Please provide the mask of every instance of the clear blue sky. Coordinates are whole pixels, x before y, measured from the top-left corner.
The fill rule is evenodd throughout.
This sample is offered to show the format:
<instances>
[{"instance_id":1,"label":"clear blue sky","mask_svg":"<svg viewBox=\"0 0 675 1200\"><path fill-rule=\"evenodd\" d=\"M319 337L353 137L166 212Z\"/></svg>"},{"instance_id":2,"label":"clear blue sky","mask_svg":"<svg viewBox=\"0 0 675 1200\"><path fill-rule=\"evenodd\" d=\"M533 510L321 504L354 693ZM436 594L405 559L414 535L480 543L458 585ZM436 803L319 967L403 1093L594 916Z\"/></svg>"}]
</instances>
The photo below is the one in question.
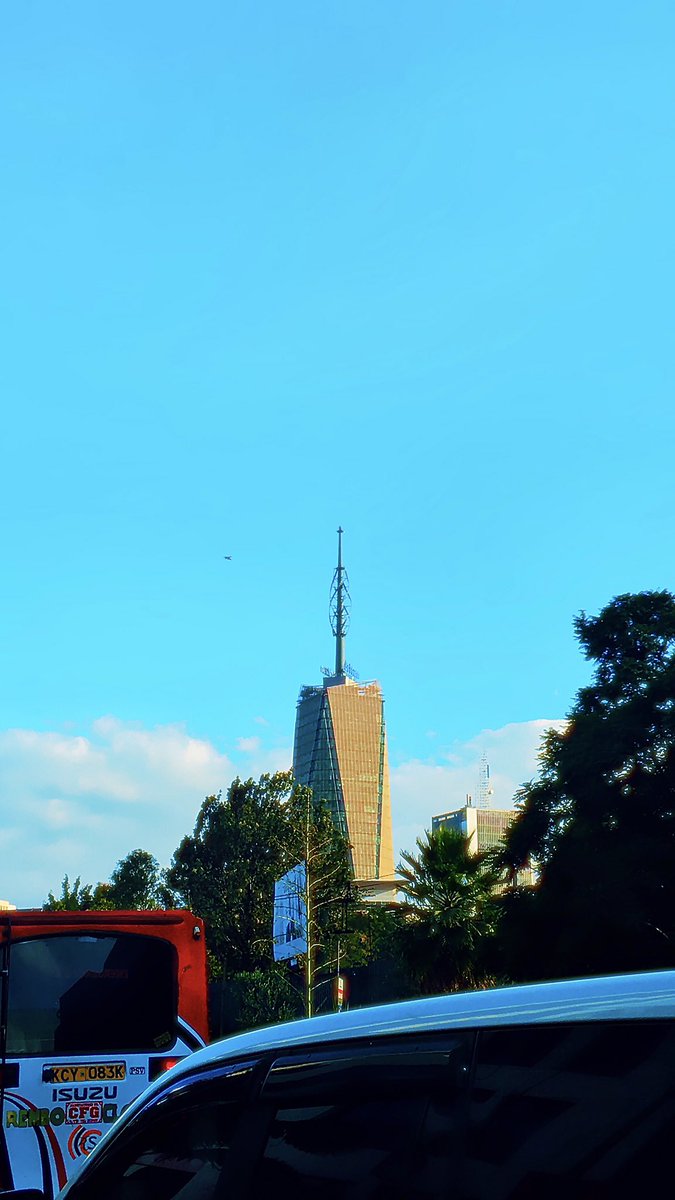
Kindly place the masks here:
<instances>
[{"instance_id":1,"label":"clear blue sky","mask_svg":"<svg viewBox=\"0 0 675 1200\"><path fill-rule=\"evenodd\" d=\"M140 730L176 725L238 766L242 738L258 737L270 754L290 746L297 691L332 657L327 604L337 525L342 523L354 605L347 655L365 678L379 677L386 692L392 764L440 758L488 730L562 716L588 672L571 635L574 612L596 611L619 591L675 586L672 546L674 401L675 9L669 3L397 2L200 3L24 0L4 8L0 28L0 218L3 240L0 321L2 588L0 730L88 739L98 717ZM46 776L27 796L68 804L68 784ZM0 784L6 825L22 794L15 765ZM201 794L186 797L187 829ZM86 779L70 786L84 806Z\"/></svg>"}]
</instances>

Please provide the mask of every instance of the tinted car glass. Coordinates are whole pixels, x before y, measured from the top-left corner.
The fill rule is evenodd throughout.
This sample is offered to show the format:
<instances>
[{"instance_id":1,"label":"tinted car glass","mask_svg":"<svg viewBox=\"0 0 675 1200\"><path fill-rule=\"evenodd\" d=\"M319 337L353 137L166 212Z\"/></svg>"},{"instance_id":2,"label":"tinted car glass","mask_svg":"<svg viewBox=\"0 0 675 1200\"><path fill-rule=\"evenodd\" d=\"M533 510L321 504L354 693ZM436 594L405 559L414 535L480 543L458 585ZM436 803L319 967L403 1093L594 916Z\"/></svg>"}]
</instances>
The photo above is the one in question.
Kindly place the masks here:
<instances>
[{"instance_id":1,"label":"tinted car glass","mask_svg":"<svg viewBox=\"0 0 675 1200\"><path fill-rule=\"evenodd\" d=\"M474 1082L471 1097L471 1121L462 1191L465 1200L529 1200L533 1198L588 1200L618 1200L640 1194L655 1195L669 1175L675 1131L675 1028L671 1023L617 1024L498 1030L479 1034Z\"/></svg>"},{"instance_id":2,"label":"tinted car glass","mask_svg":"<svg viewBox=\"0 0 675 1200\"><path fill-rule=\"evenodd\" d=\"M109 936L59 935L16 942L11 950L8 1016L7 1055L128 1052L160 1049L174 1042L176 1021L175 950L169 943L156 938L125 934Z\"/></svg>"},{"instance_id":3,"label":"tinted car glass","mask_svg":"<svg viewBox=\"0 0 675 1200\"><path fill-rule=\"evenodd\" d=\"M118 1161L116 1168L97 1180L95 1194L98 1200L188 1200L211 1200L226 1168L231 1153L232 1133L235 1115L230 1106L215 1103L206 1108L194 1108L179 1112L158 1121L129 1147L129 1153Z\"/></svg>"},{"instance_id":4,"label":"tinted car glass","mask_svg":"<svg viewBox=\"0 0 675 1200\"><path fill-rule=\"evenodd\" d=\"M271 1102L270 1123L261 1162L250 1194L303 1199L319 1195L326 1200L340 1200L349 1193L363 1200L391 1200L391 1195L404 1195L408 1198L444 1196L450 1171L458 1166L449 1149L459 1147L458 1131L463 1123L471 1039L459 1037L439 1053L422 1048L411 1052L373 1050L368 1047L346 1053L276 1061L263 1090L262 1103Z\"/></svg>"},{"instance_id":5,"label":"tinted car glass","mask_svg":"<svg viewBox=\"0 0 675 1200\"><path fill-rule=\"evenodd\" d=\"M239 1164L252 1156L247 1137L247 1103L255 1084L257 1061L247 1061L224 1066L217 1071L182 1080L153 1099L145 1111L139 1112L127 1126L114 1131L107 1144L72 1185L73 1200L206 1200L238 1192ZM259 1143L254 1141L254 1157Z\"/></svg>"}]
</instances>

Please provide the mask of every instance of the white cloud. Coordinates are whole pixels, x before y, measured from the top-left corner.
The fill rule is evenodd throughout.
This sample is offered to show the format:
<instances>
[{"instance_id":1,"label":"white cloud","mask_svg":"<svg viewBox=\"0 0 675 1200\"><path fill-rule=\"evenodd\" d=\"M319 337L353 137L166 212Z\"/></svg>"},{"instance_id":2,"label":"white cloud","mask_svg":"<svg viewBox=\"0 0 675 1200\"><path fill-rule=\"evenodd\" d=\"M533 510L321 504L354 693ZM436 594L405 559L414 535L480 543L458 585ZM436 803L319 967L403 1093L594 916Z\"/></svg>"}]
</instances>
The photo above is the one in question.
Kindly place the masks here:
<instances>
[{"instance_id":1,"label":"white cloud","mask_svg":"<svg viewBox=\"0 0 675 1200\"><path fill-rule=\"evenodd\" d=\"M438 751L432 759L415 759L393 766L391 770L392 801L395 853L414 848L416 838L431 826L431 816L463 807L468 793L476 798L481 755L485 752L490 768L490 783L494 790L491 802L494 808L511 808L516 790L521 784L533 778L537 771L537 759L543 733L551 727L562 728L565 722L557 719L540 719L527 722L509 724L497 730L487 729L465 742L457 743Z\"/></svg>"},{"instance_id":2,"label":"white cloud","mask_svg":"<svg viewBox=\"0 0 675 1200\"><path fill-rule=\"evenodd\" d=\"M145 728L107 716L95 721L88 735L15 729L0 733L0 818L3 867L0 882L1 895L22 906L40 905L50 888L57 892L64 874L91 882L107 879L116 862L136 846L149 850L165 865L184 834L192 830L198 808L205 795L225 789L237 771L232 761L209 742L190 736L184 727L176 725Z\"/></svg>"},{"instance_id":3,"label":"white cloud","mask_svg":"<svg viewBox=\"0 0 675 1200\"><path fill-rule=\"evenodd\" d=\"M256 752L260 749L261 743L260 737L252 736L254 737L240 737L237 741L237 749L242 752L247 754L251 754Z\"/></svg>"},{"instance_id":4,"label":"white cloud","mask_svg":"<svg viewBox=\"0 0 675 1200\"><path fill-rule=\"evenodd\" d=\"M191 736L182 725L147 728L108 716L98 719L87 732L43 732L21 729L0 731L0 848L2 852L0 895L23 907L41 904L50 888L58 892L64 874L93 883L108 878L117 861L137 846L149 850L165 866L182 837L192 830L199 806L205 795L226 790L235 774L247 778L290 768L293 753L288 745L266 745L261 737L240 737L231 757L220 752L211 742ZM510 807L516 787L536 773L539 744L544 729L564 722L543 719L482 732L465 742L442 747L436 739L433 757L394 764L391 771L395 850L414 848L415 838L429 826L433 815L463 805L467 792L476 794L480 755L485 752L490 763L495 807Z\"/></svg>"},{"instance_id":5,"label":"white cloud","mask_svg":"<svg viewBox=\"0 0 675 1200\"><path fill-rule=\"evenodd\" d=\"M247 754L242 762L237 761L237 773L242 778L252 778L256 779L263 774L271 774L290 771L292 764L292 750L288 747L259 748L254 754Z\"/></svg>"}]
</instances>

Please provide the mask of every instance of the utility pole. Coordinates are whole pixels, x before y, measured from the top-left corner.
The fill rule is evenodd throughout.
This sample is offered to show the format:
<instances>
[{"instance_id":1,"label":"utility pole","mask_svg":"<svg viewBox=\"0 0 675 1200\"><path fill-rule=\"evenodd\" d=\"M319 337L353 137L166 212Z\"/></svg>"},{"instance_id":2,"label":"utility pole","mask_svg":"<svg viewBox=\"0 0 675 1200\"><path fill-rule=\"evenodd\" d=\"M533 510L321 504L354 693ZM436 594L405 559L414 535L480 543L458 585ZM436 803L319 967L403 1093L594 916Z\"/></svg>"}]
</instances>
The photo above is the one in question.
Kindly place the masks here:
<instances>
[{"instance_id":1,"label":"utility pole","mask_svg":"<svg viewBox=\"0 0 675 1200\"><path fill-rule=\"evenodd\" d=\"M305 824L305 895L307 944L305 982L305 1002L306 1014L308 1018L314 1016L314 952L312 896L310 867L311 857L310 831L311 825L311 811L312 795L311 790L307 788L307 800Z\"/></svg>"}]
</instances>

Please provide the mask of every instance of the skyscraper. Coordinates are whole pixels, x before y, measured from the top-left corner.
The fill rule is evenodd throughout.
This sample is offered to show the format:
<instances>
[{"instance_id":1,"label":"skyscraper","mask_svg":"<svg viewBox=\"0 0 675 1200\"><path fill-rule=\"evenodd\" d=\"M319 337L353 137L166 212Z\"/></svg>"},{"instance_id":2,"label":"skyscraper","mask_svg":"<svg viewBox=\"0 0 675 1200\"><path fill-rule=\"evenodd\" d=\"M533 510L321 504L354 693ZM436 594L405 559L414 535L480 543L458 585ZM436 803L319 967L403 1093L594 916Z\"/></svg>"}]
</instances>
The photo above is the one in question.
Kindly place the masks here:
<instances>
[{"instance_id":1,"label":"skyscraper","mask_svg":"<svg viewBox=\"0 0 675 1200\"><path fill-rule=\"evenodd\" d=\"M296 716L293 764L295 779L313 789L315 797L326 801L337 826L347 837L351 845L352 866L355 880L368 888L373 898L393 898L395 894L395 877L389 775L383 697L378 682L360 683L354 671L345 663L345 639L348 625L350 601L347 574L342 562L342 528L338 532L338 560L331 592L331 624L335 640L335 668L333 673L325 669L323 684L301 688Z\"/></svg>"}]
</instances>

